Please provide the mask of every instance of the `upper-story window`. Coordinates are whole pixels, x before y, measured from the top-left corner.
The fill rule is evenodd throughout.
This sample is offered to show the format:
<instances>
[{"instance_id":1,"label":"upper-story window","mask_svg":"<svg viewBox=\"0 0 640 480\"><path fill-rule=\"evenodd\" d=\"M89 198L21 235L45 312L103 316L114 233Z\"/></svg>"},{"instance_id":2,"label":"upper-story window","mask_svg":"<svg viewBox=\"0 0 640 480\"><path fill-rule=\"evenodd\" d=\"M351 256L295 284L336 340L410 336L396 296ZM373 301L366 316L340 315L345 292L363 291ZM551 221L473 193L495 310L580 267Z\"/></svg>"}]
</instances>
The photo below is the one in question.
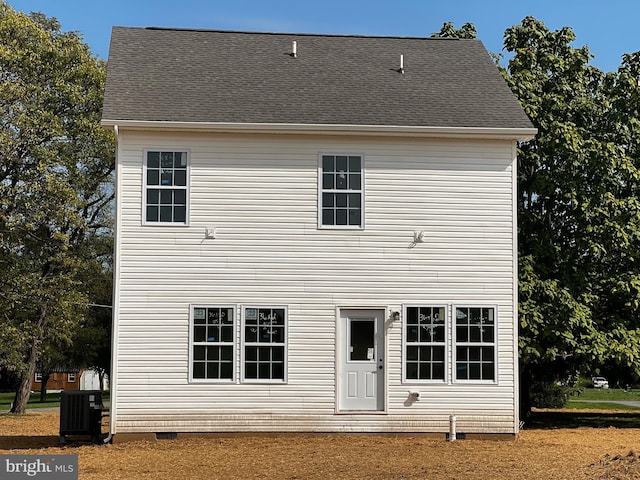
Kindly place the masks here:
<instances>
[{"instance_id":1,"label":"upper-story window","mask_svg":"<svg viewBox=\"0 0 640 480\"><path fill-rule=\"evenodd\" d=\"M188 220L188 153L184 151L159 151L151 150L146 152L144 183L144 223L187 224Z\"/></svg>"},{"instance_id":2,"label":"upper-story window","mask_svg":"<svg viewBox=\"0 0 640 480\"><path fill-rule=\"evenodd\" d=\"M320 156L319 221L319 228L363 228L363 159L361 155L330 155L324 154Z\"/></svg>"}]
</instances>

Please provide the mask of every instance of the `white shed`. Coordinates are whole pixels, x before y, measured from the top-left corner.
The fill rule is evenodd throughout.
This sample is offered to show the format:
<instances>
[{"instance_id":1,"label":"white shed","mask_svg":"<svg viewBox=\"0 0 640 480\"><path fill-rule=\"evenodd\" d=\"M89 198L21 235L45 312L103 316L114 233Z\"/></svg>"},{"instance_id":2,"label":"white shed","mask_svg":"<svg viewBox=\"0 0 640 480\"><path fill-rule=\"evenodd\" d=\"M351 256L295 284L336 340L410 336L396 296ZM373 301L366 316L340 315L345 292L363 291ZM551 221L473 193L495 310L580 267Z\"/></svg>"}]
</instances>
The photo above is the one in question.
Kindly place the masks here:
<instances>
[{"instance_id":1,"label":"white shed","mask_svg":"<svg viewBox=\"0 0 640 480\"><path fill-rule=\"evenodd\" d=\"M111 432L117 440L159 433L277 431L351 432L448 432L450 415L456 415L458 432L515 435L518 431L516 141L530 139L536 132L478 40L281 34L115 27L112 35L102 124L117 131L117 197L113 363L111 382Z\"/></svg>"}]
</instances>

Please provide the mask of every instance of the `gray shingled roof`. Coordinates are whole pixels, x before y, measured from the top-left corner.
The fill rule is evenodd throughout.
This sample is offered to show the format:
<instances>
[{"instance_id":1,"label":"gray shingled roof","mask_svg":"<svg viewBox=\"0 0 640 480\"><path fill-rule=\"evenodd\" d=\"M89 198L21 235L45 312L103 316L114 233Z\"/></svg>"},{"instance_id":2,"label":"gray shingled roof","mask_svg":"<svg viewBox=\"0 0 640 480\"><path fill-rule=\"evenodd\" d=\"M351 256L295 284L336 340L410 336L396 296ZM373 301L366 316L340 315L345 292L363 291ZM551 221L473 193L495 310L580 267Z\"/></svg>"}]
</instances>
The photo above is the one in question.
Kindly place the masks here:
<instances>
[{"instance_id":1,"label":"gray shingled roof","mask_svg":"<svg viewBox=\"0 0 640 480\"><path fill-rule=\"evenodd\" d=\"M479 40L291 34L274 34L201 30L114 27L112 34L103 115L104 120L292 124L369 125L510 128L532 128L531 124ZM398 73L401 53L404 57L405 74ZM291 55L293 40L297 42L297 59Z\"/></svg>"}]
</instances>

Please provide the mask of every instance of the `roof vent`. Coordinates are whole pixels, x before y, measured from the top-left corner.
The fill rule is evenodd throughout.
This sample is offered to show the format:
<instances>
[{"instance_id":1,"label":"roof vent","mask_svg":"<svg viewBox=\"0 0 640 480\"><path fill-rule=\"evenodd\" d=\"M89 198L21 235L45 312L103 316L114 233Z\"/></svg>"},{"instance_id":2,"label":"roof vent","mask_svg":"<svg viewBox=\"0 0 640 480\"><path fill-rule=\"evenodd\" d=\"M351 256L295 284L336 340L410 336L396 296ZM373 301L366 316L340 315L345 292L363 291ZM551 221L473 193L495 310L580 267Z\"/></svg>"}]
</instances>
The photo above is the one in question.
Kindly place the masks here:
<instances>
[{"instance_id":1,"label":"roof vent","mask_svg":"<svg viewBox=\"0 0 640 480\"><path fill-rule=\"evenodd\" d=\"M400 67L398 70L398 71L400 74L404 74L405 73L404 66L404 56L402 53L400 56Z\"/></svg>"},{"instance_id":2,"label":"roof vent","mask_svg":"<svg viewBox=\"0 0 640 480\"><path fill-rule=\"evenodd\" d=\"M293 58L297 58L297 42L295 41L293 41L292 46L292 51L291 55Z\"/></svg>"}]
</instances>

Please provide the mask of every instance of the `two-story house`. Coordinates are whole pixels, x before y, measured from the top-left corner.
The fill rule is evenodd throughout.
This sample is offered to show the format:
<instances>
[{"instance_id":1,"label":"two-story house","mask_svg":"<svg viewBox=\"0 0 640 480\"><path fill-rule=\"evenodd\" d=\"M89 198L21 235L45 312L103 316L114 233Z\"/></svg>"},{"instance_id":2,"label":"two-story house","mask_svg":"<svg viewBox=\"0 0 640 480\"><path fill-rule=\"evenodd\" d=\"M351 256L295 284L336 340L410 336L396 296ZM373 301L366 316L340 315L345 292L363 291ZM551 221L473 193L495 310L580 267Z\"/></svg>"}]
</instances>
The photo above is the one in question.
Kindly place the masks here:
<instances>
[{"instance_id":1,"label":"two-story house","mask_svg":"<svg viewBox=\"0 0 640 480\"><path fill-rule=\"evenodd\" d=\"M117 27L112 32L102 125L117 132L117 186L111 433L122 438L160 433L266 431L358 432L448 432L454 414L459 433L518 433L516 143L531 138L536 132L479 40L260 33Z\"/></svg>"}]
</instances>

